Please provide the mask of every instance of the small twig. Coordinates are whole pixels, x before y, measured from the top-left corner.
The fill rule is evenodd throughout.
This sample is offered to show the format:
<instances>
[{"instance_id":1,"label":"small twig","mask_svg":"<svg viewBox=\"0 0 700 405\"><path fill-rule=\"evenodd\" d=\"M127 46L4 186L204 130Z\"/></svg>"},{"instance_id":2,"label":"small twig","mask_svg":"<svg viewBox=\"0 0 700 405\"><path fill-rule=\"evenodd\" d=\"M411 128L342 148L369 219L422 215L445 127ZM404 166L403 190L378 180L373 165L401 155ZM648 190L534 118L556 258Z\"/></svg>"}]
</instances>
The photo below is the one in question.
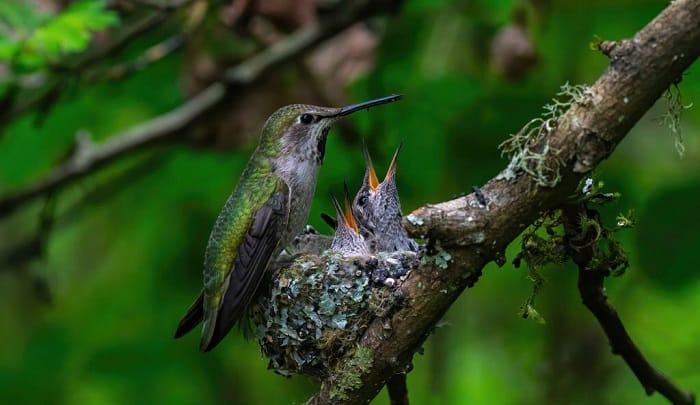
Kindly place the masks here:
<instances>
[{"instance_id":1,"label":"small twig","mask_svg":"<svg viewBox=\"0 0 700 405\"><path fill-rule=\"evenodd\" d=\"M562 210L567 241L573 260L579 268L578 289L583 303L595 317L608 337L613 353L622 357L644 388L647 395L658 392L674 404L695 404L695 399L693 394L682 389L673 383L668 377L651 365L629 335L615 309L607 300L604 289L604 281L607 274L603 271L590 269L590 265L593 259L596 235L590 230L588 235L581 235L580 220L582 216L592 218L596 216L596 212L588 210L585 206L580 205L575 207L568 207ZM577 237L577 242L574 246L573 239Z\"/></svg>"},{"instance_id":2,"label":"small twig","mask_svg":"<svg viewBox=\"0 0 700 405\"><path fill-rule=\"evenodd\" d=\"M409 405L409 401L406 378L407 379L406 374L396 374L387 381L387 387L388 393L390 400L391 405Z\"/></svg>"},{"instance_id":3,"label":"small twig","mask_svg":"<svg viewBox=\"0 0 700 405\"><path fill-rule=\"evenodd\" d=\"M109 67L105 72L91 72L86 76L86 81L91 82L98 82L104 80L122 80L135 73L143 70L152 64L166 57L182 47L185 42L185 35L177 34L162 41L148 48L140 55L136 58L130 61Z\"/></svg>"},{"instance_id":4,"label":"small twig","mask_svg":"<svg viewBox=\"0 0 700 405\"><path fill-rule=\"evenodd\" d=\"M37 183L14 193L0 198L0 218L9 214L26 202L57 189L68 183L91 173L102 165L134 151L156 143L174 139L185 132L200 119L229 98L241 93L241 89L253 85L263 77L283 65L292 61L317 45L353 24L370 16L384 12L394 3L390 0L374 1L365 0L350 2L320 22L303 29L225 72L225 82L214 83L176 109L109 137L105 142L93 144L89 149L82 151L79 156L75 154L57 167L45 178Z\"/></svg>"}]
</instances>

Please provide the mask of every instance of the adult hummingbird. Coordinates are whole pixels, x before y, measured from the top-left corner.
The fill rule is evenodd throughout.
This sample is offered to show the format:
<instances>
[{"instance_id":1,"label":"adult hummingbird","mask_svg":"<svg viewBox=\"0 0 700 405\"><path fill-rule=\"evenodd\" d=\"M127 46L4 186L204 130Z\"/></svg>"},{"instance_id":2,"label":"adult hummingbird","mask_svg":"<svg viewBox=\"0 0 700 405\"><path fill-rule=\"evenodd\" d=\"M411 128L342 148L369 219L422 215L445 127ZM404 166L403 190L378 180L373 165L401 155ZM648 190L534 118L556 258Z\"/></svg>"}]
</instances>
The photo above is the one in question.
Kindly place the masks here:
<instances>
[{"instance_id":1,"label":"adult hummingbird","mask_svg":"<svg viewBox=\"0 0 700 405\"><path fill-rule=\"evenodd\" d=\"M203 277L203 290L179 323L175 336L179 338L203 321L200 349L205 352L213 349L245 314L260 287L269 264L306 224L319 170L324 158L327 137L331 124L340 118L361 110L400 99L400 94L381 98L341 108L331 108L296 104L280 108L270 116L264 125L258 147L251 157L237 184L218 217L211 233L205 254Z\"/></svg>"},{"instance_id":2,"label":"adult hummingbird","mask_svg":"<svg viewBox=\"0 0 700 405\"><path fill-rule=\"evenodd\" d=\"M352 208L359 226L361 233L370 247L372 252L417 251L419 246L413 239L409 238L406 231L401 224L402 216L399 198L395 180L397 163L401 145L396 150L384 179L380 184L377 176L366 144L363 140L363 148L366 164L366 171L363 183L354 200Z\"/></svg>"},{"instance_id":3,"label":"adult hummingbird","mask_svg":"<svg viewBox=\"0 0 700 405\"><path fill-rule=\"evenodd\" d=\"M361 234L353 214L347 186L345 183L344 192L344 200L345 210L344 212L336 198L332 194L331 197L336 213L336 227L334 236L331 245L331 250L346 256L365 256L370 254L369 248Z\"/></svg>"}]
</instances>

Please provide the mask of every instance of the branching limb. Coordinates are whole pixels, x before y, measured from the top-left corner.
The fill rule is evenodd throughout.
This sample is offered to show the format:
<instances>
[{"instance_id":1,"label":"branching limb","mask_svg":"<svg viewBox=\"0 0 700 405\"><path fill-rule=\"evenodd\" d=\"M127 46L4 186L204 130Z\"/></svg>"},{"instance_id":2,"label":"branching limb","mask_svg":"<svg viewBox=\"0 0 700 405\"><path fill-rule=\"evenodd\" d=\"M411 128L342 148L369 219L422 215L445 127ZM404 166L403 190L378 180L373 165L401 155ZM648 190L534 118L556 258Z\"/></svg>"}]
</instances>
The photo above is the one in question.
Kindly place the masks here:
<instances>
[{"instance_id":1,"label":"branching limb","mask_svg":"<svg viewBox=\"0 0 700 405\"><path fill-rule=\"evenodd\" d=\"M65 162L53 169L47 177L35 184L0 199L0 217L10 214L17 208L27 201L55 190L69 182L84 176L110 161L127 153L177 135L222 99L225 93L224 84L218 83L211 86L195 96L184 105L170 112L127 130L109 138L104 142L97 144L91 141L88 134L79 134L74 153Z\"/></svg>"},{"instance_id":2,"label":"branching limb","mask_svg":"<svg viewBox=\"0 0 700 405\"><path fill-rule=\"evenodd\" d=\"M387 383L387 387L388 393L390 400L391 405L409 405L409 401L407 385L407 374L396 374L390 378Z\"/></svg>"},{"instance_id":3,"label":"branching limb","mask_svg":"<svg viewBox=\"0 0 700 405\"><path fill-rule=\"evenodd\" d=\"M512 176L500 176L489 181L481 190L485 205L473 194L435 205L427 205L409 215L404 223L412 236L430 238L430 248L420 264L400 287L406 292L406 304L388 319L379 319L371 323L360 344L374 353L371 366L361 372L361 384L346 391L347 399L341 402L331 394L337 391L334 380L323 381L320 390L309 402L322 404L339 403L365 403L375 397L388 378L407 364L415 350L423 343L438 321L462 291L477 281L485 264L490 261L503 262L505 249L512 240L546 211L562 205L572 193L583 176L608 157L632 127L671 84L676 82L684 70L696 60L700 51L700 7L700 2L691 0L676 0L630 40L624 40L606 48L612 63L596 82L587 90L582 100L575 103L558 119L546 138L549 152L543 156L545 163L560 164L560 180L550 187L537 186L533 177L522 172ZM542 145L533 145L533 151L542 150Z\"/></svg>"},{"instance_id":4,"label":"branching limb","mask_svg":"<svg viewBox=\"0 0 700 405\"><path fill-rule=\"evenodd\" d=\"M640 382L648 395L658 392L674 404L694 404L694 395L679 388L664 374L652 366L632 340L613 306L607 300L604 289L604 280L608 274L600 269L595 270L590 267L593 260L596 238L590 231L587 235L581 235L581 218L593 218L595 214L582 205L572 207L570 206L562 210L564 225L571 256L579 269L578 288L583 303L591 312L599 322L609 340L613 353L621 356ZM571 239L577 239L574 244Z\"/></svg>"},{"instance_id":5,"label":"branching limb","mask_svg":"<svg viewBox=\"0 0 700 405\"><path fill-rule=\"evenodd\" d=\"M55 190L70 182L89 174L104 164L134 151L158 142L171 141L188 131L209 113L245 88L255 84L263 77L283 65L293 61L309 50L358 21L392 10L396 5L396 0L384 0L378 1L364 0L348 2L319 22L301 30L227 71L225 75L225 82L214 83L176 109L119 133L113 135L101 143L84 142L77 145L75 153L67 160L52 170L48 176L31 186L0 198L0 218L12 212L27 201Z\"/></svg>"},{"instance_id":6,"label":"branching limb","mask_svg":"<svg viewBox=\"0 0 700 405\"><path fill-rule=\"evenodd\" d=\"M141 55L134 59L127 62L109 67L105 72L90 72L85 78L85 82L95 82L105 80L121 80L135 73L143 70L152 64L166 57L182 47L185 42L186 36L183 34L176 34L146 49Z\"/></svg>"}]
</instances>

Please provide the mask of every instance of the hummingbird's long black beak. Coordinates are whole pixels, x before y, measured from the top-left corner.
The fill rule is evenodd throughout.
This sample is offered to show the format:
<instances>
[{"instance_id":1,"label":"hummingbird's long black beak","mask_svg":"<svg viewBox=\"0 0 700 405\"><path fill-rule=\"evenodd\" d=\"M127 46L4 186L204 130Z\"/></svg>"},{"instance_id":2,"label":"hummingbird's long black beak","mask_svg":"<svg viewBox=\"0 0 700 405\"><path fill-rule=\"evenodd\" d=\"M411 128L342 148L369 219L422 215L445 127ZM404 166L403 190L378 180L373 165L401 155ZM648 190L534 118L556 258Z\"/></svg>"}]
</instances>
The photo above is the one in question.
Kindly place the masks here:
<instances>
[{"instance_id":1,"label":"hummingbird's long black beak","mask_svg":"<svg viewBox=\"0 0 700 405\"><path fill-rule=\"evenodd\" d=\"M357 111L365 109L369 109L371 107L396 101L402 98L402 95L398 94L399 95L393 95L380 98L344 107L343 106L335 116L345 116Z\"/></svg>"}]
</instances>

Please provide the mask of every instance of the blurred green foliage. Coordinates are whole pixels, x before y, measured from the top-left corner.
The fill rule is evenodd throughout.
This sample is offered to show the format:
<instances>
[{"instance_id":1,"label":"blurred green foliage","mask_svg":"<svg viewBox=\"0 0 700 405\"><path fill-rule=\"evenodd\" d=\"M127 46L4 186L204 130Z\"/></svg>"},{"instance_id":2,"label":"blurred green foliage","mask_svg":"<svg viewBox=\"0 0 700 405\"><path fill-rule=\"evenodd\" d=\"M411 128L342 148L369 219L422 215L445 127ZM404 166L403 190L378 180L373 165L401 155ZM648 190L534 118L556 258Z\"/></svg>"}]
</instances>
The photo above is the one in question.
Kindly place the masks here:
<instances>
[{"instance_id":1,"label":"blurred green foliage","mask_svg":"<svg viewBox=\"0 0 700 405\"><path fill-rule=\"evenodd\" d=\"M89 44L91 33L116 25L119 21L116 13L105 9L104 0L81 0L68 5L65 10L56 15L50 13L38 11L34 5L23 1L10 0L0 4L0 26L5 35L0 36L0 62L7 61L15 74L40 70L57 61L59 57L85 50Z\"/></svg>"},{"instance_id":2,"label":"blurred green foliage","mask_svg":"<svg viewBox=\"0 0 700 405\"><path fill-rule=\"evenodd\" d=\"M199 354L196 333L179 341L172 340L175 325L201 286L201 260L211 226L255 145L241 151L221 151L172 145L125 158L59 193L56 220L45 254L31 262L0 269L0 403L120 404L125 403L302 403L314 390L313 384L298 376L287 380L268 371L257 346L234 332L214 353ZM593 83L607 65L606 57L588 47L591 40L628 38L664 8L667 1L544 1L544 9L528 9L529 30L540 58L523 82L511 83L494 74L489 62L489 43L496 31L509 23L516 1L448 1L410 0L399 16L388 20L375 71L356 82L348 92L354 101L396 92L407 94L403 101L354 117L352 122L367 139L379 170L386 166L398 142L405 142L397 174L404 212L426 203L442 201L493 178L506 164L496 146L536 115L563 83ZM649 398L621 359L612 355L602 331L577 298L575 269L570 265L541 268L545 281L537 299L537 311L548 321L545 325L523 320L517 314L532 290L525 270L489 265L476 287L466 292L445 317L445 324L429 338L408 379L412 403L665 403L658 394ZM637 228L619 234L632 266L623 277L608 280L608 294L647 358L685 388L700 392L700 273L697 199L700 188L700 108L684 110L681 123L687 153L684 159L677 157L671 132L656 121L667 109L663 99L645 116L596 174L610 191L621 191L621 200L602 209L603 217L613 223L618 213L636 210ZM0 196L44 177L72 146L76 130L89 129L98 139L179 105L184 98L176 84L185 53L176 53L127 80L82 88L52 110L37 127L35 116L23 117L0 136ZM37 51L22 64L31 70L56 54L84 49L88 31L111 25L116 19L93 2L79 2L69 9L72 15L43 20L27 10L12 15L28 27L40 27L20 42L1 37L2 56L13 46ZM361 183L364 167L360 148L331 135L309 222L328 233L318 214L333 211L326 192L340 190L345 179L354 189ZM34 236L43 202L38 201L0 223L0 252L5 252ZM700 67L696 64L685 74L680 86L685 103L700 100ZM516 241L506 253L511 260L519 249ZM375 402L388 403L384 393Z\"/></svg>"}]
</instances>

